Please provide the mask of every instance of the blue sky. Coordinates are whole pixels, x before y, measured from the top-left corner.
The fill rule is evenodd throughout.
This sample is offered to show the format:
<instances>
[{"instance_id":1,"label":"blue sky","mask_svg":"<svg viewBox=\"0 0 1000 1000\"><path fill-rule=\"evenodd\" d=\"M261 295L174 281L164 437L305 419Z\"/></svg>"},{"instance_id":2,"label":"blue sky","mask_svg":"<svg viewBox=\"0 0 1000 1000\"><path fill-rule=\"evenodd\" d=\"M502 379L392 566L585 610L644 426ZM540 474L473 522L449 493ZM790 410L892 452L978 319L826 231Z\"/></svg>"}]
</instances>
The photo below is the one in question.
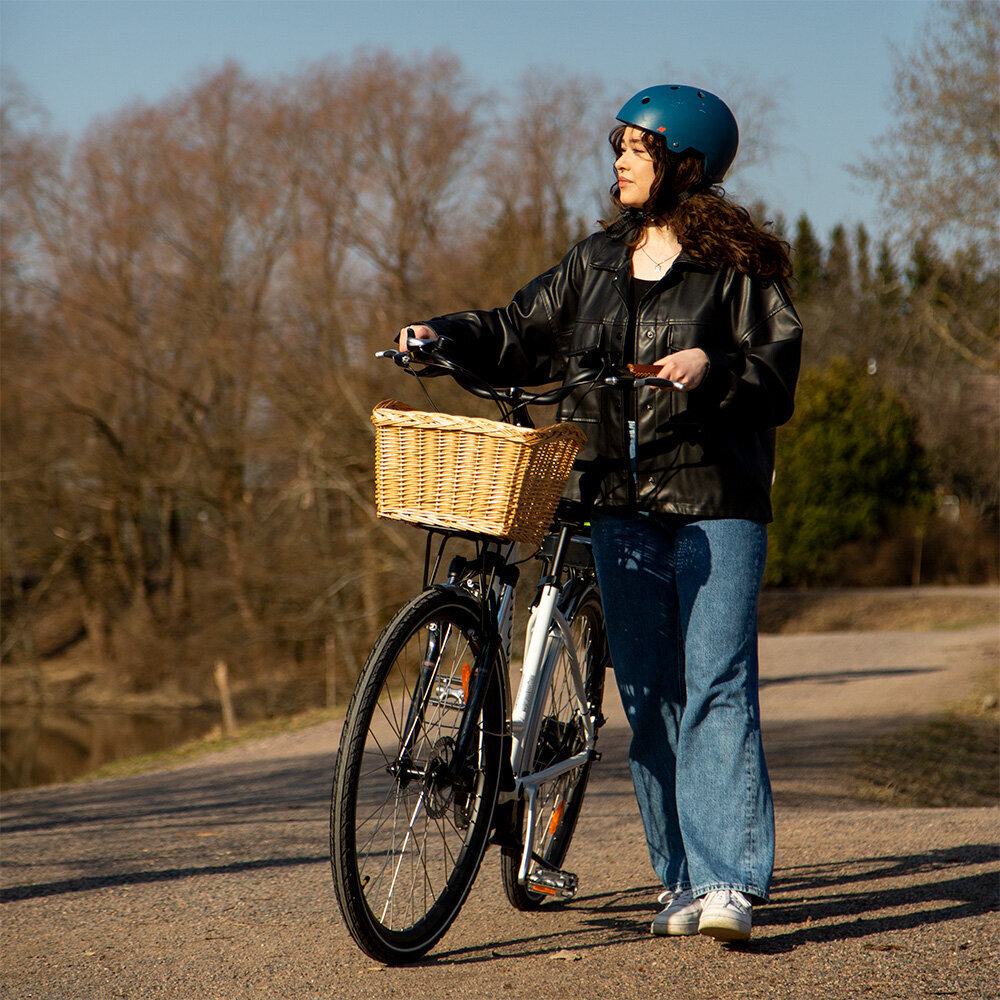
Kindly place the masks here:
<instances>
[{"instance_id":1,"label":"blue sky","mask_svg":"<svg viewBox=\"0 0 1000 1000\"><path fill-rule=\"evenodd\" d=\"M50 113L52 128L78 135L93 120L138 99L154 102L190 84L200 72L233 57L255 76L279 76L329 55L347 56L358 46L389 50L409 57L446 47L459 57L473 82L503 92L534 67L603 78L613 96L609 124L620 103L641 87L660 82L690 82L713 90L712 79L731 71L774 94L780 114L780 149L767 166L746 171L735 194L756 193L790 220L806 211L823 239L834 224L864 222L877 234L881 225L877 202L849 174L845 165L872 151L872 142L891 123L891 46L910 51L933 5L919 0L525 0L113 0L1 0L0 5L0 61Z\"/></svg>"}]
</instances>

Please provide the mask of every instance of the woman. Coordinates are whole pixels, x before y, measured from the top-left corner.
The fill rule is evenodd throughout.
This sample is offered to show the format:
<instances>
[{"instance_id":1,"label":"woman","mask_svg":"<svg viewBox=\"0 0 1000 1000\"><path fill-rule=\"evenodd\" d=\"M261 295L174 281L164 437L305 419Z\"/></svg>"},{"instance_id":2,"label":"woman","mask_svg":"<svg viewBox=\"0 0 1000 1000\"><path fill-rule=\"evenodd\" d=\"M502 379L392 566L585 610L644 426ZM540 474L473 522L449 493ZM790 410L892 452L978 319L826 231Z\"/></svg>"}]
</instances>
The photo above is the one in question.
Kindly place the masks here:
<instances>
[{"instance_id":1,"label":"woman","mask_svg":"<svg viewBox=\"0 0 1000 1000\"><path fill-rule=\"evenodd\" d=\"M791 417L800 356L801 326L784 287L792 272L785 244L758 226L718 188L738 149L738 127L727 105L707 91L676 85L647 88L625 103L610 139L616 153L615 220L571 249L562 262L524 287L503 310L458 312L407 328L423 340L447 335L461 361L499 384L534 384L568 377L606 362L654 365L659 375L681 384L680 390L580 391L563 404L558 417L578 422L588 435L568 492L590 506L595 559L617 683L633 734L629 762L653 868L665 887L651 931L669 935L705 934L725 941L750 938L753 902L767 900L774 852L773 808L759 725L756 610L765 558L775 427Z\"/></svg>"}]
</instances>

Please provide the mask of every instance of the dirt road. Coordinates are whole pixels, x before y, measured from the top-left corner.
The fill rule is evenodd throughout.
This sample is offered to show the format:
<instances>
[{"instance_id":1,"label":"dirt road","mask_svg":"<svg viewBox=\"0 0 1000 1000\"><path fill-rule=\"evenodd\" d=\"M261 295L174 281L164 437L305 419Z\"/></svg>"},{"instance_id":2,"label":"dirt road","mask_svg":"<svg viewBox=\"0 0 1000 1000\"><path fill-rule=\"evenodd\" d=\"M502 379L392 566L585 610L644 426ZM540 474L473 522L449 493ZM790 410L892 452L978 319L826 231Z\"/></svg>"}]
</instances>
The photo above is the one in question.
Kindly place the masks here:
<instances>
[{"instance_id":1,"label":"dirt road","mask_svg":"<svg viewBox=\"0 0 1000 1000\"><path fill-rule=\"evenodd\" d=\"M496 852L489 854L467 906L449 934L420 966L402 969L378 967L355 949L338 918L326 856L326 816L337 727L334 723L241 746L168 771L12 793L2 799L3 996L7 998L188 998L535 997L838 998L994 997L998 980L998 812L993 809L901 810L869 807L853 799L843 769L858 742L965 696L981 668L997 659L997 630L982 628L957 632L869 633L763 637L762 696L765 733L778 811L778 856L772 903L755 911L757 927L750 945L730 948L705 939L653 939L647 934L656 894L624 760L627 734L615 694L607 698L611 720L602 733L603 760L595 769L569 863L580 875L581 893L567 906L528 916L510 910L502 893Z\"/></svg>"}]
</instances>

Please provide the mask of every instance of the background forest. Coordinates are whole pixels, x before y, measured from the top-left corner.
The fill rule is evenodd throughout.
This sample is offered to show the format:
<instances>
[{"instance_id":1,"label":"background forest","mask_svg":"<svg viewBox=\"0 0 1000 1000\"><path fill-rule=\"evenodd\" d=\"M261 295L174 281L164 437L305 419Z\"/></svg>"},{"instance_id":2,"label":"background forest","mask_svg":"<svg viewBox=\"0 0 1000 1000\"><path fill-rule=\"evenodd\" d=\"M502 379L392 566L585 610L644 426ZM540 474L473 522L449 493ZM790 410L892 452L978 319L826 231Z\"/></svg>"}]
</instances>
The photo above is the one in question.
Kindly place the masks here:
<instances>
[{"instance_id":1,"label":"background forest","mask_svg":"<svg viewBox=\"0 0 1000 1000\"><path fill-rule=\"evenodd\" d=\"M258 714L343 698L380 627L418 577L423 545L418 533L373 515L371 406L388 395L422 404L412 385L371 358L401 324L460 307L502 305L522 282L550 266L605 213L611 159L601 130L552 129L553 120L603 123L608 104L598 81L531 76L515 99L501 105L478 90L454 57L408 62L388 53L361 53L345 63L324 62L281 80L255 79L228 63L162 103L126 107L73 142L47 132L27 98L9 87L3 114L2 594L4 663L24 677L20 697L45 700L50 676L68 662L105 698L205 696L221 659ZM884 227L815 233L807 216L788 221L755 204L795 250L795 298L807 335L796 417L780 434L768 584L794 587L984 582L997 580L998 232L1000 7L991 2L945 5L918 50L897 56L897 125L856 169L859 183L878 187L887 211ZM746 134L743 162L763 158L772 121L767 102L749 88L732 102ZM472 405L441 388L440 407Z\"/></svg>"}]
</instances>

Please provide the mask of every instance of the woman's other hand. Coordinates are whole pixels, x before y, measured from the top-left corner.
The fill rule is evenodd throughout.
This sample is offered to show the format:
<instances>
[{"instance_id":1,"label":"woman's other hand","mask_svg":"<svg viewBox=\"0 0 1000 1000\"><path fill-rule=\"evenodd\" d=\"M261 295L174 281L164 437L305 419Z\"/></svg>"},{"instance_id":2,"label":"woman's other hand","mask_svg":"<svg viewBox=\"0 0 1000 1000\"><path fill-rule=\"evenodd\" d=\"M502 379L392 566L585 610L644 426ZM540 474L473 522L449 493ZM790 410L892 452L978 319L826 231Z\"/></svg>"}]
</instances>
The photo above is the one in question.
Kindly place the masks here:
<instances>
[{"instance_id":1,"label":"woman's other hand","mask_svg":"<svg viewBox=\"0 0 1000 1000\"><path fill-rule=\"evenodd\" d=\"M693 348L676 352L659 359L654 364L659 367L658 377L670 379L682 383L686 392L692 390L702 383L709 368L709 359L705 351L699 348Z\"/></svg>"},{"instance_id":2,"label":"woman's other hand","mask_svg":"<svg viewBox=\"0 0 1000 1000\"><path fill-rule=\"evenodd\" d=\"M408 350L407 343L408 335L411 334L421 340L432 341L437 339L437 335L433 329L429 326L421 324L416 324L402 328L399 332L399 350L405 352Z\"/></svg>"}]
</instances>

